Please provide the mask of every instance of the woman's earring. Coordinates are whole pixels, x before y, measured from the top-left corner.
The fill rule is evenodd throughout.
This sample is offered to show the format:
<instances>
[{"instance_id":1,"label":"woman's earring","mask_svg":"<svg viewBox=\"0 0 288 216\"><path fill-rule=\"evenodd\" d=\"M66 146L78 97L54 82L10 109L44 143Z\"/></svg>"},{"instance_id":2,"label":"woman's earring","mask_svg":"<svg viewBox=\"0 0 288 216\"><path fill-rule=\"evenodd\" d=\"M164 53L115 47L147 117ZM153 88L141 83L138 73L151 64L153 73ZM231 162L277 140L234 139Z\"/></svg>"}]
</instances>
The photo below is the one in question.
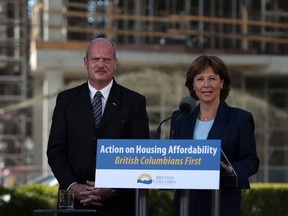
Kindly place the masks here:
<instances>
[{"instance_id":1,"label":"woman's earring","mask_svg":"<svg viewBox=\"0 0 288 216\"><path fill-rule=\"evenodd\" d=\"M223 89L223 86L221 86L221 89Z\"/></svg>"}]
</instances>

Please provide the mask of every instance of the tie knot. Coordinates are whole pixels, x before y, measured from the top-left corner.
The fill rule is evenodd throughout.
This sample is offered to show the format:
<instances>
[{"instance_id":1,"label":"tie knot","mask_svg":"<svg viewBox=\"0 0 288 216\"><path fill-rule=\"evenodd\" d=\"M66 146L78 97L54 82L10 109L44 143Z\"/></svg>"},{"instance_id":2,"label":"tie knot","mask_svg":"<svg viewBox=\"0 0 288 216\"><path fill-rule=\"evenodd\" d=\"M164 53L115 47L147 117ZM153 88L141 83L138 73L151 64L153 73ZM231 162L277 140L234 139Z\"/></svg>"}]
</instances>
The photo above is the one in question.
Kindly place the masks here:
<instances>
[{"instance_id":1,"label":"tie knot","mask_svg":"<svg viewBox=\"0 0 288 216\"><path fill-rule=\"evenodd\" d=\"M99 91L97 91L94 96L95 99L97 97L100 98L102 97L102 93Z\"/></svg>"}]
</instances>

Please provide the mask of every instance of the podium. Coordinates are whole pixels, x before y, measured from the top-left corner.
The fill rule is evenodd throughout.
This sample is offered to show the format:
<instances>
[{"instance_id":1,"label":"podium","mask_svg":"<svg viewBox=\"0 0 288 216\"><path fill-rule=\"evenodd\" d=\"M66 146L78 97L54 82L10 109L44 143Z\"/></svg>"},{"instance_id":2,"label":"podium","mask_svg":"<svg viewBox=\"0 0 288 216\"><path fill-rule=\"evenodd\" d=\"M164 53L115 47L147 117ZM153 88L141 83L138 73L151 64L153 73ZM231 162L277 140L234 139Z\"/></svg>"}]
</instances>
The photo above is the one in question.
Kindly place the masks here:
<instances>
[{"instance_id":1,"label":"podium","mask_svg":"<svg viewBox=\"0 0 288 216\"><path fill-rule=\"evenodd\" d=\"M97 182L97 187L122 188L133 188L142 191L149 189L206 189L215 190L219 189L220 175L220 147L221 143L220 140L177 140L169 139L165 140L161 139L140 140L132 139L127 140L107 139L99 139L97 145L97 154L95 182ZM141 216L146 216L146 212L145 203L147 198L145 194L138 198L138 208ZM182 208L188 205L189 201L187 201L188 195L182 201L186 201ZM203 179L208 179L211 181L203 181ZM121 176L126 176L123 180Z\"/></svg>"}]
</instances>

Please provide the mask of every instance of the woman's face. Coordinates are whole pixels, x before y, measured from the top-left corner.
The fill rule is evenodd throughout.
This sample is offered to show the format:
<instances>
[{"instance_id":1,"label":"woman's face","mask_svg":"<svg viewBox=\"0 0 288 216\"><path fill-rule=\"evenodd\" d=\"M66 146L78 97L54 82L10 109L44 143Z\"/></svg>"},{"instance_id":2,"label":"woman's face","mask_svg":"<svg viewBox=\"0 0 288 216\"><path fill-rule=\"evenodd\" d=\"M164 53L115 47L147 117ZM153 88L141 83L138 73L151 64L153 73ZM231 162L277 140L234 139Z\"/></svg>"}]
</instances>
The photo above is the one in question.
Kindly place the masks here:
<instances>
[{"instance_id":1,"label":"woman's face","mask_svg":"<svg viewBox=\"0 0 288 216\"><path fill-rule=\"evenodd\" d=\"M215 73L212 67L208 67L205 69L199 74L194 77L193 85L195 92L195 93L199 99L200 102L211 103L215 101L219 101L220 99L220 92L224 82L221 80L219 75L215 74Z\"/></svg>"}]
</instances>

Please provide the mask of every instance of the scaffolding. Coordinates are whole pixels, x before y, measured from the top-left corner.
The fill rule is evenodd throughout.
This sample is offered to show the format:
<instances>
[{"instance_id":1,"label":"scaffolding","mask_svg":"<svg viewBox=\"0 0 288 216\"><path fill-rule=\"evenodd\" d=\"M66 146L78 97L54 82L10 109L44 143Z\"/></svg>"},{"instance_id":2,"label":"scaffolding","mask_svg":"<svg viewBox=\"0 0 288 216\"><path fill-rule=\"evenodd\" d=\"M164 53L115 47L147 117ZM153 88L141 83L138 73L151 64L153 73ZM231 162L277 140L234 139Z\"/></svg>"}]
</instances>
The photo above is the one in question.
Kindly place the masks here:
<instances>
[{"instance_id":1,"label":"scaffolding","mask_svg":"<svg viewBox=\"0 0 288 216\"><path fill-rule=\"evenodd\" d=\"M7 107L25 100L28 92L27 86L28 80L28 55L27 51L28 31L27 1L13 0L5 1L1 0L0 3L0 80L0 107ZM22 110L15 110L0 118L0 175L3 167L4 168L28 164L25 156L27 149L27 123L28 116L27 113L23 114Z\"/></svg>"},{"instance_id":2,"label":"scaffolding","mask_svg":"<svg viewBox=\"0 0 288 216\"><path fill-rule=\"evenodd\" d=\"M177 45L183 51L187 51L191 50L196 51L211 50L219 52L235 52L267 54L278 54L282 55L287 53L288 47L287 35L288 29L288 11L287 13L288 4L283 1L253 0L249 1L243 0L234 0L226 2L222 0L215 0L206 1L202 0L194 1L155 1L151 0L145 3L139 0L111 1L113 0L89 0L81 1L71 0L64 3L59 4L58 8L52 6L52 2L48 7L39 7L40 10L35 11L35 17L38 16L38 21L33 24L35 28L39 28L39 34L34 36L39 40L43 40L48 41L52 39L52 32L61 32L61 36L55 40L86 41L101 35L114 40L118 44L132 45L162 45L162 47L168 47L172 45ZM53 20L48 18L53 16ZM42 5L41 1L37 2Z\"/></svg>"}]
</instances>

